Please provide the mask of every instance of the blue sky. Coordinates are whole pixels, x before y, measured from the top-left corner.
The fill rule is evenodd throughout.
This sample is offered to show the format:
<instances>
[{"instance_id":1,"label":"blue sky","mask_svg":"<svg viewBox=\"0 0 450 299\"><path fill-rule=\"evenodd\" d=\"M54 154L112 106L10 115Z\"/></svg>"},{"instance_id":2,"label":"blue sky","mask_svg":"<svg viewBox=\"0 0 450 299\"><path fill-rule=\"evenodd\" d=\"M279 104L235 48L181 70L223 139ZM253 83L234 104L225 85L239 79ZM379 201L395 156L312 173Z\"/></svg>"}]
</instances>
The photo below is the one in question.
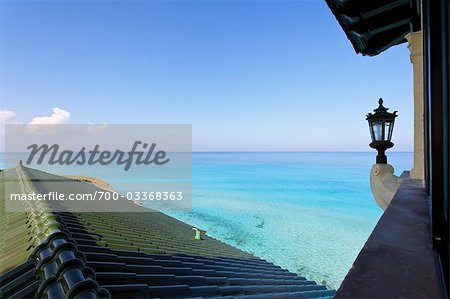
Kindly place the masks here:
<instances>
[{"instance_id":1,"label":"blue sky","mask_svg":"<svg viewBox=\"0 0 450 299\"><path fill-rule=\"evenodd\" d=\"M323 0L305 1L54 1L1 1L1 14L1 121L25 123L43 120L74 123L185 123L193 125L193 150L201 151L369 151L369 136L365 114L375 108L379 97L384 97L386 106L399 111L393 141L396 145L394 150L411 151L413 142L413 117L412 69L406 44L394 47L376 57L364 57L356 54Z\"/></svg>"}]
</instances>

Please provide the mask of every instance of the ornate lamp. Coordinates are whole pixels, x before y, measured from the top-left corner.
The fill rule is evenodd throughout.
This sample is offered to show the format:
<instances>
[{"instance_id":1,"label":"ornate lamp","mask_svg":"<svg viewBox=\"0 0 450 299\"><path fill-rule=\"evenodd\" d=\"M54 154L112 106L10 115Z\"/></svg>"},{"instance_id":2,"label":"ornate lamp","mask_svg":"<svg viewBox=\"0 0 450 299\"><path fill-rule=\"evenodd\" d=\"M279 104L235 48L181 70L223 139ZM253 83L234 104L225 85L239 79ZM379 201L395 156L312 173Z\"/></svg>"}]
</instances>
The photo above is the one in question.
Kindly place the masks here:
<instances>
[{"instance_id":1,"label":"ornate lamp","mask_svg":"<svg viewBox=\"0 0 450 299\"><path fill-rule=\"evenodd\" d=\"M387 158L385 154L385 150L393 147L394 144L391 141L397 111L395 111L392 113L388 112L388 108L384 108L382 98L380 98L378 102L380 107L374 109L374 113L368 113L366 119L368 122L372 141L369 146L377 150L378 154L376 158L376 164L387 164Z\"/></svg>"}]
</instances>

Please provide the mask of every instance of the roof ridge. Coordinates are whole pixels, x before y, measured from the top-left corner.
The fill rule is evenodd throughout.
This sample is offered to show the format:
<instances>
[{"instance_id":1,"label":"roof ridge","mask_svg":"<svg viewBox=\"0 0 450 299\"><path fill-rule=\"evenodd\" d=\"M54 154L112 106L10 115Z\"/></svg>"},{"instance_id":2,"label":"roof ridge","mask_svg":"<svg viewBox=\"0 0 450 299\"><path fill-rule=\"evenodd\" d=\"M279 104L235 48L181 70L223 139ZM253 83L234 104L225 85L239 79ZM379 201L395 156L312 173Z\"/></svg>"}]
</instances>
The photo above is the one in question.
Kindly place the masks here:
<instances>
[{"instance_id":1,"label":"roof ridge","mask_svg":"<svg viewBox=\"0 0 450 299\"><path fill-rule=\"evenodd\" d=\"M49 297L50 292L53 295L67 298L71 298L82 294L85 296L89 294L93 297L110 298L109 292L105 288L100 288L98 283L95 278L95 271L85 265L85 257L83 253L78 250L77 243L71 238L71 234L60 221L59 216L52 212L45 211L45 207L46 203L25 201L24 204L24 209L29 220L33 241L34 249L29 259L33 260L35 267L35 272L40 278L41 282L35 295L36 298ZM24 167L19 163L16 168L17 174L23 193L31 193L36 191L29 178Z\"/></svg>"}]
</instances>

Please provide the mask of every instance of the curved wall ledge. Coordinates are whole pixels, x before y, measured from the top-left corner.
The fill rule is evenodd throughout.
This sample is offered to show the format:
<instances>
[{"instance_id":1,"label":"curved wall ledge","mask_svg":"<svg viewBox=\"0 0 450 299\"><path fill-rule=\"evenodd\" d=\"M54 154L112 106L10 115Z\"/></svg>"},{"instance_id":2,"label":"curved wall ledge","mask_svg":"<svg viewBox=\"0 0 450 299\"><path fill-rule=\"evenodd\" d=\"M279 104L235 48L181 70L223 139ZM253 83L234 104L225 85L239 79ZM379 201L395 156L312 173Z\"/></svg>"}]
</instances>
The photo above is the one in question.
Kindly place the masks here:
<instances>
[{"instance_id":1,"label":"curved wall ledge","mask_svg":"<svg viewBox=\"0 0 450 299\"><path fill-rule=\"evenodd\" d=\"M340 299L357 298L446 298L441 270L437 262L437 256L431 241L430 219L428 202L425 190L420 180L413 180L409 178L409 173L405 172L401 177L402 182L391 203L381 217L372 233L359 254L352 267L341 285L334 298Z\"/></svg>"}]
</instances>

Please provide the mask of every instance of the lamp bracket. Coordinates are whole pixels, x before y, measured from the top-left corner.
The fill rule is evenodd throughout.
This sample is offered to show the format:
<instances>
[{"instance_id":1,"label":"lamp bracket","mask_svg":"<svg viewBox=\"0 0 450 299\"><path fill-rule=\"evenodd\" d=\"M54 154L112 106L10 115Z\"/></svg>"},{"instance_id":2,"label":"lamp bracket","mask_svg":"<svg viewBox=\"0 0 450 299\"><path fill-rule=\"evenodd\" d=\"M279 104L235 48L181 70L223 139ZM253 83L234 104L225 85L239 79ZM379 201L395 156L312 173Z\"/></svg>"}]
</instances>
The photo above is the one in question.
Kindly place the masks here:
<instances>
[{"instance_id":1,"label":"lamp bracket","mask_svg":"<svg viewBox=\"0 0 450 299\"><path fill-rule=\"evenodd\" d=\"M387 164L380 164L378 163L373 165L370 176L370 182L372 193L379 207L383 210L385 210L391 201L397 190L402 180L397 176L394 175L394 169L391 165Z\"/></svg>"}]
</instances>

